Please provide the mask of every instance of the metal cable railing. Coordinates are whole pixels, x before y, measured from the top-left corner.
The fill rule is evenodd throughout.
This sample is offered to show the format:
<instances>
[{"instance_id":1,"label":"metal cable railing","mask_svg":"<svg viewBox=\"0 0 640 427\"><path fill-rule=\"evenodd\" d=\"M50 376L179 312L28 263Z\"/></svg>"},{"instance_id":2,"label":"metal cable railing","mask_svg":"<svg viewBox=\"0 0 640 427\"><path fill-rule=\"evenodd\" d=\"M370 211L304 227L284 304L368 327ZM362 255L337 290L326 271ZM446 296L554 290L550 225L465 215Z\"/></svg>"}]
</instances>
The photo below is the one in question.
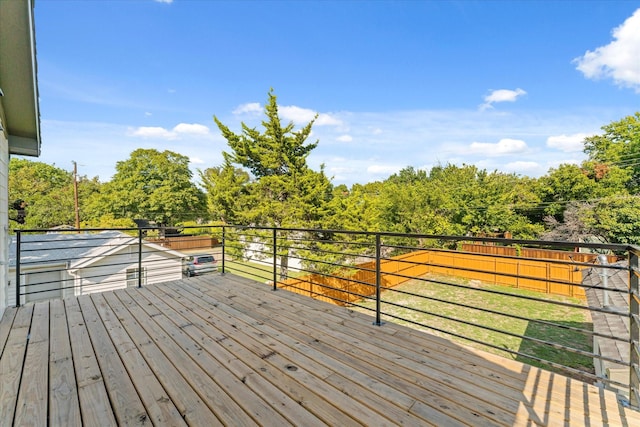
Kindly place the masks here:
<instances>
[{"instance_id":1,"label":"metal cable railing","mask_svg":"<svg viewBox=\"0 0 640 427\"><path fill-rule=\"evenodd\" d=\"M640 362L639 267L640 247L623 245L535 241L354 231L234 226L184 227L178 239L163 235L157 228L64 230L17 230L10 246L10 294L17 305L39 300L184 279L186 257L197 252L215 254L219 272L243 275L276 289L285 289L372 314L376 325L383 325L385 321L398 322L502 355L616 389L631 405L638 407ZM609 263L596 256L605 251L615 263ZM589 254L574 252L575 247L595 253Z\"/></svg>"}]
</instances>

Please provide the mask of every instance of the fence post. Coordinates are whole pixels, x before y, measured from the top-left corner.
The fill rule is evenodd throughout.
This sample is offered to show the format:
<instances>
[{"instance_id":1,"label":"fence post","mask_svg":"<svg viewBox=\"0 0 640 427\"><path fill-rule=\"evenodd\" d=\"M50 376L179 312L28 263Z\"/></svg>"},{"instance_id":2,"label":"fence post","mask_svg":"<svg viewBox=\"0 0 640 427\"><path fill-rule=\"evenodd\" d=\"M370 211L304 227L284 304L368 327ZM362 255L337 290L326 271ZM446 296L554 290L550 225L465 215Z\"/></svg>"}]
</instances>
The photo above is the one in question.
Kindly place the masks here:
<instances>
[{"instance_id":1,"label":"fence post","mask_svg":"<svg viewBox=\"0 0 640 427\"><path fill-rule=\"evenodd\" d=\"M382 326L381 317L381 237L379 233L376 233L376 320L374 325L378 326Z\"/></svg>"},{"instance_id":2,"label":"fence post","mask_svg":"<svg viewBox=\"0 0 640 427\"><path fill-rule=\"evenodd\" d=\"M273 291L277 291L277 236L277 230L274 226L273 231L273 284Z\"/></svg>"},{"instance_id":3,"label":"fence post","mask_svg":"<svg viewBox=\"0 0 640 427\"><path fill-rule=\"evenodd\" d=\"M226 236L226 226L223 225L222 228L222 243L221 241L222 247L222 264L221 275L225 275L225 248L226 240L225 242Z\"/></svg>"},{"instance_id":4,"label":"fence post","mask_svg":"<svg viewBox=\"0 0 640 427\"><path fill-rule=\"evenodd\" d=\"M16 268L15 272L16 276L16 307L20 307L21 273L21 231L16 229Z\"/></svg>"},{"instance_id":5,"label":"fence post","mask_svg":"<svg viewBox=\"0 0 640 427\"><path fill-rule=\"evenodd\" d=\"M640 408L640 264L639 260L640 256L640 247L634 247L629 249L629 285L630 289L629 298L630 322L630 338L631 342L630 349L630 370L629 389L630 405L636 409Z\"/></svg>"},{"instance_id":6,"label":"fence post","mask_svg":"<svg viewBox=\"0 0 640 427\"><path fill-rule=\"evenodd\" d=\"M142 247L143 233L142 228L138 228L138 273L137 277L138 281L138 288L142 288L142 273L143 275L142 267Z\"/></svg>"}]
</instances>

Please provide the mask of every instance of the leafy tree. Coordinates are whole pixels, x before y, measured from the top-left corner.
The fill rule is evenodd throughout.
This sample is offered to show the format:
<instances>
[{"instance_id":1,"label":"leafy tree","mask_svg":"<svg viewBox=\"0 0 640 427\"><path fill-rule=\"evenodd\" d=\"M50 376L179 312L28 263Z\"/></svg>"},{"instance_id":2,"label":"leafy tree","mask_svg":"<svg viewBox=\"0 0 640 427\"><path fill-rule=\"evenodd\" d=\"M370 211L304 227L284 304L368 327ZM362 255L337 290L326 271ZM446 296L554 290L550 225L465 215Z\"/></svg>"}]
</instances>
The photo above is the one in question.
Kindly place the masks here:
<instances>
[{"instance_id":1,"label":"leafy tree","mask_svg":"<svg viewBox=\"0 0 640 427\"><path fill-rule=\"evenodd\" d=\"M319 143L307 143L315 119L296 131L293 122L283 125L280 120L276 96L272 89L268 94L268 100L265 110L266 119L262 121L263 132L241 123L242 133L235 134L214 115L214 120L229 145L230 152L222 152L226 163L221 167L206 171L203 176L209 199L209 207L218 218L235 221L239 224L272 227L300 227L313 228L319 226L326 213L326 205L331 195L331 184L322 167L319 172L311 170L306 161L309 154ZM282 277L286 275L289 253L286 247L294 244L282 233L281 238L287 242L279 254Z\"/></svg>"},{"instance_id":2,"label":"leafy tree","mask_svg":"<svg viewBox=\"0 0 640 427\"><path fill-rule=\"evenodd\" d=\"M628 116L618 121L609 124L602 127L603 134L585 138L585 151L589 156L590 160L610 166L616 166L623 169L627 169L630 172L631 178L628 182L627 188L630 192L634 193L640 190L640 112L636 112L634 115Z\"/></svg>"},{"instance_id":3,"label":"leafy tree","mask_svg":"<svg viewBox=\"0 0 640 427\"><path fill-rule=\"evenodd\" d=\"M585 221L587 214L592 211L594 207L594 203L584 202L568 202L561 222L550 214L543 219L548 230L541 236L543 240L577 242L586 241L596 235L596 231Z\"/></svg>"},{"instance_id":4,"label":"leafy tree","mask_svg":"<svg viewBox=\"0 0 640 427\"><path fill-rule=\"evenodd\" d=\"M621 196L609 196L599 200L592 209L586 209L583 214L584 222L597 234L603 237L608 241L613 243L636 244L640 244L640 196L623 195Z\"/></svg>"},{"instance_id":5,"label":"leafy tree","mask_svg":"<svg viewBox=\"0 0 640 427\"><path fill-rule=\"evenodd\" d=\"M541 200L539 214L546 216L550 215L555 217L557 221L562 221L564 211L569 202L589 202L604 197L619 194L627 194L626 185L630 178L630 171L616 166L609 166L589 161L579 166L574 164L563 164L556 168L550 169L547 175L540 178L537 183L537 192Z\"/></svg>"},{"instance_id":6,"label":"leafy tree","mask_svg":"<svg viewBox=\"0 0 640 427\"><path fill-rule=\"evenodd\" d=\"M9 201L23 200L26 204L26 214L25 223L20 228L50 228L63 225L75 226L75 213L73 179L72 173L52 165L40 162L23 159L11 158L9 168ZM78 180L78 184L81 218L85 209L85 203L95 192L99 191L100 183L97 178L89 179L85 176L80 176ZM10 216L14 217L13 212Z\"/></svg>"},{"instance_id":7,"label":"leafy tree","mask_svg":"<svg viewBox=\"0 0 640 427\"><path fill-rule=\"evenodd\" d=\"M249 173L240 168L235 167L226 160L224 166L209 168L204 171L200 171L200 177L207 195L207 208L212 217L227 224L238 224L242 223L241 217L244 210L242 203L246 202L246 196L248 196L248 185L250 182L250 177Z\"/></svg>"},{"instance_id":8,"label":"leafy tree","mask_svg":"<svg viewBox=\"0 0 640 427\"><path fill-rule=\"evenodd\" d=\"M110 182L105 183L100 194L96 196L90 205L92 216L89 220L105 222L112 218L116 220L125 218L129 219L142 218L152 220L165 225L171 225L183 221L201 218L206 215L204 193L191 181L192 175L190 170L188 157L169 151L160 152L154 149L138 149L132 152L128 160L116 162L116 173Z\"/></svg>"}]
</instances>

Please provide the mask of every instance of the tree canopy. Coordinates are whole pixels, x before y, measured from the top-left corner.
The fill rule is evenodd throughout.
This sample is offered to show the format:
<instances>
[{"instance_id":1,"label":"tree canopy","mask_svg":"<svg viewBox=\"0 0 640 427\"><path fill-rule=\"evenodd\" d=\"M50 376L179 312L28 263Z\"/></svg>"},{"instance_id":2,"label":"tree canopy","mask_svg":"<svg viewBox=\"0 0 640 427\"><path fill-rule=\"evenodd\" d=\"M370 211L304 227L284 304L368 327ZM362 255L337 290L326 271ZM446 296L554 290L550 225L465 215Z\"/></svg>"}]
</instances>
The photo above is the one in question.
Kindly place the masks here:
<instances>
[{"instance_id":1,"label":"tree canopy","mask_svg":"<svg viewBox=\"0 0 640 427\"><path fill-rule=\"evenodd\" d=\"M237 134L214 116L214 120L228 144L228 150L223 152L224 164L198 172L203 190L193 183L188 158L176 152L137 148L128 159L116 163L116 173L109 182L101 183L95 178L77 177L82 226L105 227L130 227L134 218L149 219L166 225L213 220L228 224L307 229L380 231L434 235L443 234L454 235L510 233L517 238L545 238L571 240L595 237L611 242L640 243L640 112L602 127L603 134L585 138L585 151L590 158L580 164L560 164L538 179L495 171L490 172L471 165L438 165L427 171L408 167L382 181L359 184L334 186L322 167L315 171L306 163L319 141L308 142L315 119L298 128L292 123L282 124L275 94L270 90L260 130L243 124ZM24 228L45 228L74 224L73 174L53 165L23 159L11 159L9 167L9 216L16 218L12 206L15 201L25 200L27 214Z\"/></svg>"},{"instance_id":2,"label":"tree canopy","mask_svg":"<svg viewBox=\"0 0 640 427\"><path fill-rule=\"evenodd\" d=\"M262 122L263 131L241 123L242 132L236 135L214 115L214 120L231 150L223 152L225 161L223 166L206 170L201 176L209 198L209 207L217 218L235 221L245 225L288 227L314 227L323 219L327 203L331 195L331 183L322 170L314 172L307 164L307 157L319 142L307 143L315 119L296 131L294 123L282 124L279 115L276 95L270 90L265 108L265 118Z\"/></svg>"},{"instance_id":3,"label":"tree canopy","mask_svg":"<svg viewBox=\"0 0 640 427\"><path fill-rule=\"evenodd\" d=\"M22 228L49 228L64 225L75 226L75 214L73 180L73 174L54 165L24 159L12 158L9 165L9 202L12 203L18 200L23 200L26 204L26 217ZM100 184L97 178L89 179L85 176L79 176L78 181L79 200L83 202L89 199L99 188ZM10 217L15 218L15 212L11 212ZM85 213L81 206L81 214Z\"/></svg>"},{"instance_id":4,"label":"tree canopy","mask_svg":"<svg viewBox=\"0 0 640 427\"><path fill-rule=\"evenodd\" d=\"M141 218L155 221L164 225L174 225L179 222L207 217L205 194L191 181L192 173L189 168L189 161L188 157L166 150L162 152L154 149L137 149L131 153L130 158L116 163L116 172L111 181L104 184L99 194L93 200L90 205L92 221L100 222L107 218L125 218L132 219Z\"/></svg>"}]
</instances>

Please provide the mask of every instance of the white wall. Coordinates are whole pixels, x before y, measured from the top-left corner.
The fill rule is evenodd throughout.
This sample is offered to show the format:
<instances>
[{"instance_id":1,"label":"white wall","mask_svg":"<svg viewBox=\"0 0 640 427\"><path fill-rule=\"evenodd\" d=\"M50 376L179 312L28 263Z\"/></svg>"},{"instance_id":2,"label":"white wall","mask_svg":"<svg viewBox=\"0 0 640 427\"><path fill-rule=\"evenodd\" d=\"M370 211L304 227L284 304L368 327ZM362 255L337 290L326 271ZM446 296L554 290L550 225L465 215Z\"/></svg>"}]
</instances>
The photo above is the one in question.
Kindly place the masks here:
<instances>
[{"instance_id":1,"label":"white wall","mask_svg":"<svg viewBox=\"0 0 640 427\"><path fill-rule=\"evenodd\" d=\"M105 258L77 271L76 290L76 295L86 294L111 290L125 288L127 280L126 269L135 269L138 265L138 258L137 249L130 252L128 248L124 248L117 254L111 255ZM161 252L154 248L143 247L142 267L146 270L146 284L160 283L169 281L182 279L182 258Z\"/></svg>"},{"instance_id":2,"label":"white wall","mask_svg":"<svg viewBox=\"0 0 640 427\"><path fill-rule=\"evenodd\" d=\"M9 255L9 236L8 230L9 226L8 213L8 167L9 161L8 146L8 142L3 131L0 131L0 318L9 303L7 298L8 294L9 275L8 271ZM1 120L2 115L0 111L0 129L5 128Z\"/></svg>"}]
</instances>

